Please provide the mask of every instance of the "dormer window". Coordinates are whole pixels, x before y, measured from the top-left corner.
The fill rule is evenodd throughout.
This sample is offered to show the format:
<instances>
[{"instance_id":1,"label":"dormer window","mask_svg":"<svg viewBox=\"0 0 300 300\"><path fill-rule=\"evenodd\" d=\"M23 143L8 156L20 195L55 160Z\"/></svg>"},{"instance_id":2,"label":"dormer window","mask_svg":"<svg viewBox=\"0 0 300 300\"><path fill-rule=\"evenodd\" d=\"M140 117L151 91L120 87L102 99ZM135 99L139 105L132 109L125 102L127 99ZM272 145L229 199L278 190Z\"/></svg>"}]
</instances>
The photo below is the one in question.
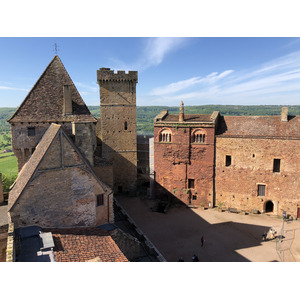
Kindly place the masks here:
<instances>
[{"instance_id":1,"label":"dormer window","mask_svg":"<svg viewBox=\"0 0 300 300\"><path fill-rule=\"evenodd\" d=\"M171 142L172 140L172 135L170 130L166 129L162 130L159 136L159 141L162 142Z\"/></svg>"},{"instance_id":2,"label":"dormer window","mask_svg":"<svg viewBox=\"0 0 300 300\"><path fill-rule=\"evenodd\" d=\"M200 130L196 130L192 135L192 143L205 143L206 139L206 135L204 131Z\"/></svg>"}]
</instances>

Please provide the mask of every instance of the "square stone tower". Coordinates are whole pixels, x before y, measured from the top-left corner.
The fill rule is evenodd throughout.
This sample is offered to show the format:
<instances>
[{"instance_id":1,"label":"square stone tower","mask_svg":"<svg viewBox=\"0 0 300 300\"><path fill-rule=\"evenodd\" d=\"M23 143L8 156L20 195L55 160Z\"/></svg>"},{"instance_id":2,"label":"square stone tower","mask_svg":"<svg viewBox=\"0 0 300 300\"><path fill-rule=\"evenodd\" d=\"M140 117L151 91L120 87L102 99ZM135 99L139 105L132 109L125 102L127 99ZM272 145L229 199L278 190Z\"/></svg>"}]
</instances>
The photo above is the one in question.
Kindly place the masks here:
<instances>
[{"instance_id":1,"label":"square stone tower","mask_svg":"<svg viewBox=\"0 0 300 300\"><path fill-rule=\"evenodd\" d=\"M97 72L97 79L100 89L100 129L98 136L102 143L102 157L107 159L113 163L114 193L132 192L136 192L137 178L137 140L136 117L136 85L138 81L138 71L130 71L126 74L125 71L118 71L116 73L108 68L100 68Z\"/></svg>"}]
</instances>

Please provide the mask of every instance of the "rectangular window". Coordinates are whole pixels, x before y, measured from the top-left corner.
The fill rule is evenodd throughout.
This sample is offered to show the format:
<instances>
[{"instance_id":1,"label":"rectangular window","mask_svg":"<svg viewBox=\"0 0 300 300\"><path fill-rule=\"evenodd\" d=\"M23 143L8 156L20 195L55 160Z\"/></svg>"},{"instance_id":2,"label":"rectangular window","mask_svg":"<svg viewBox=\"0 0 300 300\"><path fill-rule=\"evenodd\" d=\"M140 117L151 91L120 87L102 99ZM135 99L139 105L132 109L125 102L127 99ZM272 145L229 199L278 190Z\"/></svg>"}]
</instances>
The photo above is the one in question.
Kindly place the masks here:
<instances>
[{"instance_id":1,"label":"rectangular window","mask_svg":"<svg viewBox=\"0 0 300 300\"><path fill-rule=\"evenodd\" d=\"M28 136L35 136L35 127L28 127Z\"/></svg>"},{"instance_id":2,"label":"rectangular window","mask_svg":"<svg viewBox=\"0 0 300 300\"><path fill-rule=\"evenodd\" d=\"M226 162L225 163L226 167L231 165L231 156L230 155L226 155Z\"/></svg>"},{"instance_id":3,"label":"rectangular window","mask_svg":"<svg viewBox=\"0 0 300 300\"><path fill-rule=\"evenodd\" d=\"M97 194L97 206L103 206L104 204L104 196L103 198L104 195L103 194L99 194L98 196Z\"/></svg>"},{"instance_id":4,"label":"rectangular window","mask_svg":"<svg viewBox=\"0 0 300 300\"><path fill-rule=\"evenodd\" d=\"M197 196L195 195L193 195L192 198L192 200L197 200Z\"/></svg>"},{"instance_id":5,"label":"rectangular window","mask_svg":"<svg viewBox=\"0 0 300 300\"><path fill-rule=\"evenodd\" d=\"M257 196L265 196L265 185L260 185L259 183L257 190Z\"/></svg>"},{"instance_id":6,"label":"rectangular window","mask_svg":"<svg viewBox=\"0 0 300 300\"><path fill-rule=\"evenodd\" d=\"M196 180L192 179L188 179L188 187L189 189L193 189L194 187L194 181Z\"/></svg>"},{"instance_id":7,"label":"rectangular window","mask_svg":"<svg viewBox=\"0 0 300 300\"><path fill-rule=\"evenodd\" d=\"M279 159L274 159L273 164L273 172L280 172L280 164L281 160Z\"/></svg>"}]
</instances>

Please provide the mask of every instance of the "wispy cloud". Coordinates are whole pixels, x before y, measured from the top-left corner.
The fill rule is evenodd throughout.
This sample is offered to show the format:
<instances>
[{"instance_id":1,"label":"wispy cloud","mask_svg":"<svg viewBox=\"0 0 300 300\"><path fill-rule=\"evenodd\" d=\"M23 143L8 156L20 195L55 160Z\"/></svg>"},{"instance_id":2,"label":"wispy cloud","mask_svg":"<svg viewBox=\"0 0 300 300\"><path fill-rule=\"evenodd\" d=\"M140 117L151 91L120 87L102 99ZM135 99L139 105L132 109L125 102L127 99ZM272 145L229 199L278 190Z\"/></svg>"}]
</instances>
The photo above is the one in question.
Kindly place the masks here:
<instances>
[{"instance_id":1,"label":"wispy cloud","mask_svg":"<svg viewBox=\"0 0 300 300\"><path fill-rule=\"evenodd\" d=\"M78 90L81 95L81 96L96 95L97 92L98 94L99 89L98 85L95 83L86 84L84 83L78 82L74 82L74 83Z\"/></svg>"},{"instance_id":2,"label":"wispy cloud","mask_svg":"<svg viewBox=\"0 0 300 300\"><path fill-rule=\"evenodd\" d=\"M147 41L146 46L144 50L143 57L142 61L144 62L144 67L156 66L162 63L167 54L168 54L173 51L176 51L187 43L188 43L189 39L187 38L174 37L170 38L159 37L157 38L149 38Z\"/></svg>"},{"instance_id":3,"label":"wispy cloud","mask_svg":"<svg viewBox=\"0 0 300 300\"><path fill-rule=\"evenodd\" d=\"M21 88L12 87L8 86L0 86L0 90L9 90L24 91L29 91L29 89Z\"/></svg>"},{"instance_id":4,"label":"wispy cloud","mask_svg":"<svg viewBox=\"0 0 300 300\"><path fill-rule=\"evenodd\" d=\"M281 92L282 103L288 101L287 97L294 100L298 97L300 100L300 52L294 52L256 67L250 70L243 70L237 71L227 70L219 74L215 72L203 77L195 77L168 84L167 86L154 88L151 94L159 99L164 101L185 100L187 104L195 105L204 103L224 103L224 101L228 104L236 102L242 104L250 104L272 104L272 97L278 101ZM185 90L185 93L179 93Z\"/></svg>"},{"instance_id":5,"label":"wispy cloud","mask_svg":"<svg viewBox=\"0 0 300 300\"><path fill-rule=\"evenodd\" d=\"M219 74L216 72L214 72L210 74L203 78L201 77L195 77L185 80L172 83L164 87L159 87L154 89L151 93L153 95L162 95L171 94L182 90L196 85L199 84L211 84L215 83L219 80L227 76L233 72L233 70L227 70Z\"/></svg>"},{"instance_id":6,"label":"wispy cloud","mask_svg":"<svg viewBox=\"0 0 300 300\"><path fill-rule=\"evenodd\" d=\"M168 55L172 52L178 51L181 48L186 46L190 42L190 38L170 37L157 37L155 38L148 38L144 41L144 45L140 54L135 61L129 64L123 62L117 58L111 58L112 64L112 69L125 70L139 70L139 72L143 71L151 67L154 67L160 65Z\"/></svg>"}]
</instances>

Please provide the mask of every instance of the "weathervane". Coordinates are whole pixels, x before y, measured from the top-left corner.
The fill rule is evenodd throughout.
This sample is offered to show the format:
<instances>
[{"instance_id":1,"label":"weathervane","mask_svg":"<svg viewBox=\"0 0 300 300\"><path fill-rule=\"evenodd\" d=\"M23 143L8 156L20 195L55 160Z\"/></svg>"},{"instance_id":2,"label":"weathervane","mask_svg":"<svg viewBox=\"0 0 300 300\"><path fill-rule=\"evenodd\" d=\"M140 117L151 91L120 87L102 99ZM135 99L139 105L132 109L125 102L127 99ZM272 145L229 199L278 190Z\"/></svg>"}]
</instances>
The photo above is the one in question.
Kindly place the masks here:
<instances>
[{"instance_id":1,"label":"weathervane","mask_svg":"<svg viewBox=\"0 0 300 300\"><path fill-rule=\"evenodd\" d=\"M54 51L57 56L58 53L58 46L56 42L55 41L54 47Z\"/></svg>"}]
</instances>

